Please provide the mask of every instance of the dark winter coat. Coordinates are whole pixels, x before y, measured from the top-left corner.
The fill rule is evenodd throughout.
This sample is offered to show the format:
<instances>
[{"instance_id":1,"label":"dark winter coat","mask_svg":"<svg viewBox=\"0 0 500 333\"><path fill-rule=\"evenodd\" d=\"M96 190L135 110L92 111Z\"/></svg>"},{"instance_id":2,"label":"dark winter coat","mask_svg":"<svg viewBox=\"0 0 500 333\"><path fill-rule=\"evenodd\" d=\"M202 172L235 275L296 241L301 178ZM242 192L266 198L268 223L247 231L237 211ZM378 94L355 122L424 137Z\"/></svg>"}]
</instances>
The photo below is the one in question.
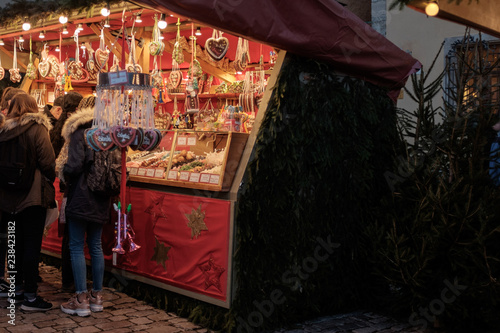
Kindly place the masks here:
<instances>
[{"instance_id":1,"label":"dark winter coat","mask_svg":"<svg viewBox=\"0 0 500 333\"><path fill-rule=\"evenodd\" d=\"M28 150L32 154L37 166L33 183L29 191L18 193L0 189L0 210L12 213L17 213L30 206L42 206L47 208L55 204L55 191L53 185L55 178L55 155L49 137L49 131L52 127L49 119L42 113L27 113L18 118L6 119L4 115L0 113L0 142L7 141L26 132L27 137L27 141L29 145Z\"/></svg>"},{"instance_id":2,"label":"dark winter coat","mask_svg":"<svg viewBox=\"0 0 500 333\"><path fill-rule=\"evenodd\" d=\"M111 208L113 198L108 196L99 196L90 191L87 186L87 175L93 156L93 151L88 145L85 136L85 130L91 127L93 115L93 108L87 108L76 112L69 117L61 133L66 141L57 162L58 166L62 172L62 177L66 183L66 187L67 200L65 213L66 215L66 220L87 221L99 223L105 223L110 220ZM116 155L115 159L119 162L121 155L119 151L115 150Z\"/></svg>"}]
</instances>

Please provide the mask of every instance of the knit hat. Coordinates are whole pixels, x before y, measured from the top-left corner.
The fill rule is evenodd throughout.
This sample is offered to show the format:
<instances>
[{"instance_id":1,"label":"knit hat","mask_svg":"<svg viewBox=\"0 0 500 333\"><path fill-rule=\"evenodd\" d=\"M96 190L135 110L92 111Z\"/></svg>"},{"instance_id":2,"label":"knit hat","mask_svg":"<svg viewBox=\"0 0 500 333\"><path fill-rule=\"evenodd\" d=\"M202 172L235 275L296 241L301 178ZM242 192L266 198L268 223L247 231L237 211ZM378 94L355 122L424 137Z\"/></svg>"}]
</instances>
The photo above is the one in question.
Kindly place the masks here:
<instances>
[{"instance_id":1,"label":"knit hat","mask_svg":"<svg viewBox=\"0 0 500 333\"><path fill-rule=\"evenodd\" d=\"M63 96L63 112L70 113L74 112L78 106L80 102L83 97L80 93L72 91L67 94Z\"/></svg>"}]
</instances>

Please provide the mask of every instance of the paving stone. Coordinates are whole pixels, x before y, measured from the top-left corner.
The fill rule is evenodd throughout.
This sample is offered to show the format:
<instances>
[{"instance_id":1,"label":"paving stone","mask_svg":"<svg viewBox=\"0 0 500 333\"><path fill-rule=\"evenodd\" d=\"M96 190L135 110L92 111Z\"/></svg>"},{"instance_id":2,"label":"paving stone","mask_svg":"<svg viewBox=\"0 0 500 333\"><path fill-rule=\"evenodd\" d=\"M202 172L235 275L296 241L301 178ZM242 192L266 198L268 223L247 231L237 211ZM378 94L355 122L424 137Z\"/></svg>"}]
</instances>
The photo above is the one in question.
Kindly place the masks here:
<instances>
[{"instance_id":1,"label":"paving stone","mask_svg":"<svg viewBox=\"0 0 500 333\"><path fill-rule=\"evenodd\" d=\"M74 332L72 333L94 333L102 331L98 328L94 326L87 326L85 327L81 327L75 328Z\"/></svg>"},{"instance_id":2,"label":"paving stone","mask_svg":"<svg viewBox=\"0 0 500 333\"><path fill-rule=\"evenodd\" d=\"M139 317L137 318L130 319L130 323L131 322L137 325L148 324L154 322L146 317Z\"/></svg>"},{"instance_id":3,"label":"paving stone","mask_svg":"<svg viewBox=\"0 0 500 333\"><path fill-rule=\"evenodd\" d=\"M97 327L103 330L107 331L113 329L124 328L129 327L133 325L130 321L126 320L121 320L123 321L115 322L111 322L100 324L94 325Z\"/></svg>"}]
</instances>

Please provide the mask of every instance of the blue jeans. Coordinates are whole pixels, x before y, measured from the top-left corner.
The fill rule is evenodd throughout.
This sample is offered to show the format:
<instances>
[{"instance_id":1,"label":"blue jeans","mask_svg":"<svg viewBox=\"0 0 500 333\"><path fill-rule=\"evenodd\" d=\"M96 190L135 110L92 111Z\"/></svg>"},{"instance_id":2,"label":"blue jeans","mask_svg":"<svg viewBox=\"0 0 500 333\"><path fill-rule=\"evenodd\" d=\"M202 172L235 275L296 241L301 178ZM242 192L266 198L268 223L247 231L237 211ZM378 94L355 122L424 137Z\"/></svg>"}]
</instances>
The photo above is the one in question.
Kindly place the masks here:
<instances>
[{"instance_id":1,"label":"blue jeans","mask_svg":"<svg viewBox=\"0 0 500 333\"><path fill-rule=\"evenodd\" d=\"M104 272L104 258L101 243L101 238L103 225L98 223L71 219L67 219L67 225L69 232L69 244L72 269L74 277L76 293L87 292L87 268L84 253L85 234L87 234L87 244L91 258L92 278L93 284L92 289L95 291L101 291L103 282Z\"/></svg>"}]
</instances>

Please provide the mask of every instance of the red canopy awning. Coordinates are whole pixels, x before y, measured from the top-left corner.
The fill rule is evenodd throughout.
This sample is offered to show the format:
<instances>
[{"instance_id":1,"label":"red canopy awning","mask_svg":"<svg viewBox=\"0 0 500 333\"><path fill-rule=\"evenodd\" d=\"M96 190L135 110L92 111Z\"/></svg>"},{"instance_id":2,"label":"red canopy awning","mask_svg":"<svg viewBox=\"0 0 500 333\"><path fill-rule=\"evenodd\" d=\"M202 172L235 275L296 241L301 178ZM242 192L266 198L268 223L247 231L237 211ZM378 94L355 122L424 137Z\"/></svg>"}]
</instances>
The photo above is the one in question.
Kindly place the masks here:
<instances>
[{"instance_id":1,"label":"red canopy awning","mask_svg":"<svg viewBox=\"0 0 500 333\"><path fill-rule=\"evenodd\" d=\"M303 56L328 62L336 66L340 72L362 79L391 90L390 97L395 101L400 90L404 86L409 75L413 73L421 67L420 62L385 38L351 12L334 0L248 0L134 0L137 4L166 12L172 12L229 33L262 43Z\"/></svg>"}]
</instances>

